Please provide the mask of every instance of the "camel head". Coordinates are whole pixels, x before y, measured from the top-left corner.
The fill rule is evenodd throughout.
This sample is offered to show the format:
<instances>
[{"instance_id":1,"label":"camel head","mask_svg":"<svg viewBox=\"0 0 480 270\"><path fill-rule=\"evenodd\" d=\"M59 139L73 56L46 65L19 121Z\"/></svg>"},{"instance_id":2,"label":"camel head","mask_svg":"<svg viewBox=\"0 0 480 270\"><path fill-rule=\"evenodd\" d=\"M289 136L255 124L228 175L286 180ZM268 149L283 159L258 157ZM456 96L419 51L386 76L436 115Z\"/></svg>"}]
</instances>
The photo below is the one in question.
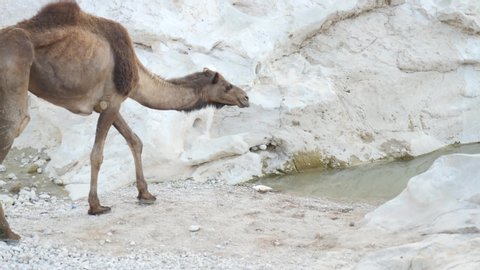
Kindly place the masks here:
<instances>
[{"instance_id":1,"label":"camel head","mask_svg":"<svg viewBox=\"0 0 480 270\"><path fill-rule=\"evenodd\" d=\"M224 105L233 106L237 106L241 108L249 107L249 98L245 91L229 82L219 73L205 68L203 72L208 78L207 84L202 87L201 91L205 98L207 103L215 105L217 107L223 107Z\"/></svg>"}]
</instances>

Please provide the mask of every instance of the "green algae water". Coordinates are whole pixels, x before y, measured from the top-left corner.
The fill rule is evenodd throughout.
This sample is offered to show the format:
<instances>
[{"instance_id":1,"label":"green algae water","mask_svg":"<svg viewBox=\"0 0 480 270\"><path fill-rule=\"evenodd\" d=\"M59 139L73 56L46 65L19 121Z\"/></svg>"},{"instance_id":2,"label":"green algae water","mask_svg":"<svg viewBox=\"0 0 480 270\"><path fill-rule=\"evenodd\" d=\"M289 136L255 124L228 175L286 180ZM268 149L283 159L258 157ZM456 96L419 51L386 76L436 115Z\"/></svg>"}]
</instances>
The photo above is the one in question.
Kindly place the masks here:
<instances>
[{"instance_id":1,"label":"green algae water","mask_svg":"<svg viewBox=\"0 0 480 270\"><path fill-rule=\"evenodd\" d=\"M35 157L39 159L48 160L48 156L46 153L30 148L22 149L12 148L3 163L6 168L6 171L0 173L0 179L3 183L0 187L0 194L8 194L12 195L18 193L23 188L35 188L37 193L37 194L44 193L59 197L64 197L68 195L67 191L61 186L54 184L47 173L29 173L28 171L32 164ZM15 179L10 179L8 175L13 174L15 175ZM46 164L40 167L44 172ZM24 159L28 160L24 165L22 161Z\"/></svg>"},{"instance_id":2,"label":"green algae water","mask_svg":"<svg viewBox=\"0 0 480 270\"><path fill-rule=\"evenodd\" d=\"M335 200L342 201L363 202L375 204L380 204L393 198L399 194L406 186L410 178L426 171L439 156L456 153L475 154L480 154L480 142L475 144L459 145L454 145L420 156L408 161L378 162L371 164L353 167L345 169L301 172L297 174L268 177L259 179L257 183L272 187L275 191L300 196L320 197Z\"/></svg>"}]
</instances>

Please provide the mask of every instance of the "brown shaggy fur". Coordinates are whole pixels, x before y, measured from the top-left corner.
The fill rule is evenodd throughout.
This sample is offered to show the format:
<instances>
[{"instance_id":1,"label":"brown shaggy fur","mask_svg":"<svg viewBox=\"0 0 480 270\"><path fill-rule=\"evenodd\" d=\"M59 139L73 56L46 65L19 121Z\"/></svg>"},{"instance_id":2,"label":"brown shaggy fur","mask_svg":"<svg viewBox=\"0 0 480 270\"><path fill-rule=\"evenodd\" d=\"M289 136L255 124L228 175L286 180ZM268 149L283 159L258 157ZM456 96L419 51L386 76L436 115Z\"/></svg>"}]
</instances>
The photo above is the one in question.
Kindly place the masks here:
<instances>
[{"instance_id":1,"label":"brown shaggy fur","mask_svg":"<svg viewBox=\"0 0 480 270\"><path fill-rule=\"evenodd\" d=\"M110 20L90 15L81 11L77 3L70 1L66 2L53 3L46 6L35 16L28 20L22 21L15 26L33 32L40 32L55 28L73 26L81 27L94 33L102 36L107 40L110 45L114 55L115 66L114 73L114 83L118 92L124 95L128 95L129 93L138 82L139 79L138 70L136 66L136 57L133 48L132 42L126 29L118 23Z\"/></svg>"},{"instance_id":2,"label":"brown shaggy fur","mask_svg":"<svg viewBox=\"0 0 480 270\"><path fill-rule=\"evenodd\" d=\"M202 88L208 84L211 84L213 79L214 75L206 72L198 72L179 78L169 79L168 82L173 83L173 84L185 87L197 89L201 89Z\"/></svg>"}]
</instances>

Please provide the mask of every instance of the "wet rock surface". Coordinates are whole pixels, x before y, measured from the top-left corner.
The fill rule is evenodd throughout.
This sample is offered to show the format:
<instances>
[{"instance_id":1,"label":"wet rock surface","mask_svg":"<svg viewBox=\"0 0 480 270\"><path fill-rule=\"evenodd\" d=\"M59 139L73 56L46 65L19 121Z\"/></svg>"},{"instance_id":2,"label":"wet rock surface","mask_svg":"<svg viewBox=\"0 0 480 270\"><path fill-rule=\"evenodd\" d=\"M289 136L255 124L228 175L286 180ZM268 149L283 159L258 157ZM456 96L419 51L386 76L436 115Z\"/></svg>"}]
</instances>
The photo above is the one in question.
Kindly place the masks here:
<instances>
[{"instance_id":1,"label":"wet rock surface","mask_svg":"<svg viewBox=\"0 0 480 270\"><path fill-rule=\"evenodd\" d=\"M67 194L63 187L55 184L53 179L43 172L50 159L46 153L32 148L20 149L13 148L9 153L0 168L0 194L6 196L18 197L19 193L23 190L33 191L39 194L41 193L50 194L61 197L67 196Z\"/></svg>"}]
</instances>

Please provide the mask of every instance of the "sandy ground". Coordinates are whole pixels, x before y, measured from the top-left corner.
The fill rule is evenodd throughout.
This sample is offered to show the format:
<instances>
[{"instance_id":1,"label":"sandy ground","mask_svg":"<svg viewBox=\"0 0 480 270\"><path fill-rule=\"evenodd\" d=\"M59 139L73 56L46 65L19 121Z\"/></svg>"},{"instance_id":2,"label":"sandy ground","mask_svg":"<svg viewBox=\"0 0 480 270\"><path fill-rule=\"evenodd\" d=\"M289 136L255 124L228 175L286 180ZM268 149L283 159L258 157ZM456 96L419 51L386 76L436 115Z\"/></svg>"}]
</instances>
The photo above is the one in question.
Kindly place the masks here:
<instances>
[{"instance_id":1,"label":"sandy ground","mask_svg":"<svg viewBox=\"0 0 480 270\"><path fill-rule=\"evenodd\" d=\"M127 269L135 267L224 269L351 269L366 252L376 249L377 245L358 241L354 245L348 241L349 236L360 237L357 224L367 212L375 207L367 204L339 203L313 198L305 198L275 193L260 194L248 186L235 186L200 184L188 182L160 183L149 186L153 194L157 194L157 203L147 206L138 204L135 199L136 193L135 187L131 186L101 196L102 203L113 206L112 212L102 216L88 216L86 199L77 201L58 200L54 203L42 200L32 204L17 204L6 209L11 225L23 238L21 243L14 245L1 244L0 250L11 252L4 260L7 264L0 265L17 268L39 267L50 260L49 253L61 252L59 258L65 262L60 267L74 268L79 265L85 269L94 269L101 266ZM196 233L190 231L192 225L201 227ZM138 264L128 265L134 261Z\"/></svg>"}]
</instances>

